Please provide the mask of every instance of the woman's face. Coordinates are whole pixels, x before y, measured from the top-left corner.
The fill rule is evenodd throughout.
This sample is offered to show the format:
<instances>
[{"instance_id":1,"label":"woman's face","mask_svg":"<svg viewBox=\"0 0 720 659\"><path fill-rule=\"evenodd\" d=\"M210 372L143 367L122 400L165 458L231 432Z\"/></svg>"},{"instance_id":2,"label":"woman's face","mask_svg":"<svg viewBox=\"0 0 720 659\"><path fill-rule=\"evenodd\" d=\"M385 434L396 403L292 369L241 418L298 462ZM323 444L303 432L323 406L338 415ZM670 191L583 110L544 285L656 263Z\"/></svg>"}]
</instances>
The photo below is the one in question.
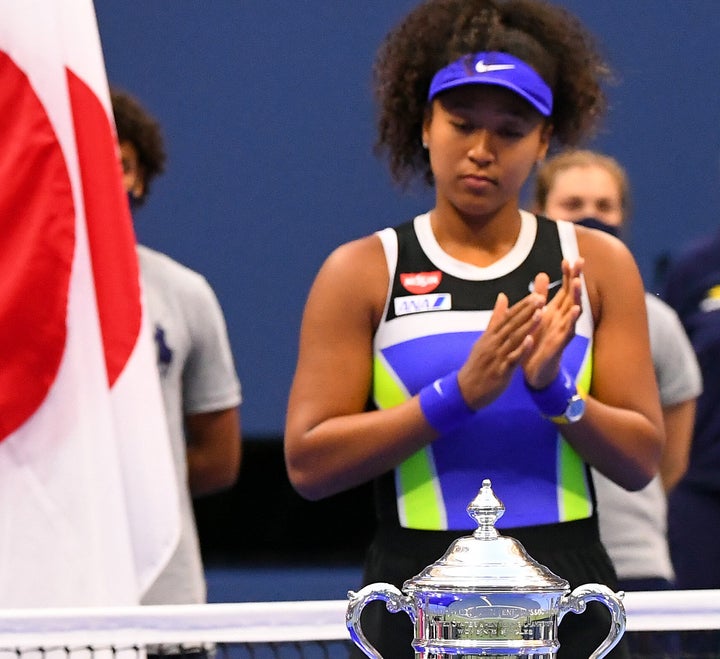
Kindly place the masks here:
<instances>
[{"instance_id":1,"label":"woman's face","mask_svg":"<svg viewBox=\"0 0 720 659\"><path fill-rule=\"evenodd\" d=\"M611 173L601 165L579 165L560 170L556 175L548 191L545 208L541 211L549 217L558 220L576 221L585 218L595 218L611 226L621 226L624 220L620 187Z\"/></svg>"},{"instance_id":2,"label":"woman's face","mask_svg":"<svg viewBox=\"0 0 720 659\"><path fill-rule=\"evenodd\" d=\"M442 93L434 101L423 129L423 140L428 147L439 206L445 200L466 216L490 216L511 202L517 204L521 189L537 161L546 155L552 130L543 117L518 95L505 88L489 85L466 85Z\"/></svg>"}]
</instances>

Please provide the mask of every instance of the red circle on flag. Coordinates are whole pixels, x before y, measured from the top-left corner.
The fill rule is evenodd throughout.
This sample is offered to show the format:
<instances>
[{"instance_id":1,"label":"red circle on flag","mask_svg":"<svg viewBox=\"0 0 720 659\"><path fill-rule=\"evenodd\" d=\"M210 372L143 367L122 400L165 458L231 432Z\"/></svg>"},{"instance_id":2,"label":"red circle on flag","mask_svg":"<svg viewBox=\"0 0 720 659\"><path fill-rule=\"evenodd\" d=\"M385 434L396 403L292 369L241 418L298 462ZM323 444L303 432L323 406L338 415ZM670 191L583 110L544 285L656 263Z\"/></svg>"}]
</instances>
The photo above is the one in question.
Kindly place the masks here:
<instances>
[{"instance_id":1,"label":"red circle on flag","mask_svg":"<svg viewBox=\"0 0 720 659\"><path fill-rule=\"evenodd\" d=\"M98 313L101 328L108 383L112 388L124 369L136 345L141 325L140 283L134 231L126 194L123 187L119 153L113 126L107 113L94 91L80 78L68 69L67 82L71 104L82 186L85 215L91 258Z\"/></svg>"},{"instance_id":2,"label":"red circle on flag","mask_svg":"<svg viewBox=\"0 0 720 659\"><path fill-rule=\"evenodd\" d=\"M0 132L0 220L2 224L0 252L0 441L16 430L35 412L47 395L56 377L63 355L67 331L66 324L69 284L75 243L74 210L71 184L60 144L45 110L26 76L6 53L0 51L0 114L4 128Z\"/></svg>"}]
</instances>

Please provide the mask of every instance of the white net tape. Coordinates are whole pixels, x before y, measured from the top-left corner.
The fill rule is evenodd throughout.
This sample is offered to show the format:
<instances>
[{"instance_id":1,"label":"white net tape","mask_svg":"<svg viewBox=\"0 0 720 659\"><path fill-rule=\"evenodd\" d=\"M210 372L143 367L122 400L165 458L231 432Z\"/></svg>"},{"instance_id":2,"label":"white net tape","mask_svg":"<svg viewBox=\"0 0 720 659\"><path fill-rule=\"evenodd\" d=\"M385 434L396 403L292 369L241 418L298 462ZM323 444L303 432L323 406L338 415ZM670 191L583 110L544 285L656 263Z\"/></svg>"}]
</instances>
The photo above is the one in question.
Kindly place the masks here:
<instances>
[{"instance_id":1,"label":"white net tape","mask_svg":"<svg viewBox=\"0 0 720 659\"><path fill-rule=\"evenodd\" d=\"M31 609L0 610L0 649L18 653L21 648L94 647L143 647L156 644L274 643L345 640L349 638L345 623L346 600L271 602L174 606L151 606L100 608ZM720 590L628 592L623 599L627 615L627 632L637 632L677 630L720 630Z\"/></svg>"},{"instance_id":2,"label":"white net tape","mask_svg":"<svg viewBox=\"0 0 720 659\"><path fill-rule=\"evenodd\" d=\"M348 635L344 620L346 601L299 601L225 604L143 606L137 607L44 609L36 610L0 610L0 648L21 647L36 643L39 637L47 644L71 646L79 643L88 644L88 638L95 645L112 645L202 642L282 642L345 639Z\"/></svg>"}]
</instances>

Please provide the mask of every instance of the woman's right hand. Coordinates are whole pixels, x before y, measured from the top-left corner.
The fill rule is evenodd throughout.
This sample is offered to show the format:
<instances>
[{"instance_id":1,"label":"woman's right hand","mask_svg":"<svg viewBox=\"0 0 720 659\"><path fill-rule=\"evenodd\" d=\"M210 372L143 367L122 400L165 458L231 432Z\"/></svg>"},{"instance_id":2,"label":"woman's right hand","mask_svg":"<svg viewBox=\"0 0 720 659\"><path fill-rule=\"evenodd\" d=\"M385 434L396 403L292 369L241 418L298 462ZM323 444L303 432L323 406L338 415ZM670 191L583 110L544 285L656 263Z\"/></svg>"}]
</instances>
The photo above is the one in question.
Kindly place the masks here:
<instances>
[{"instance_id":1,"label":"woman's right hand","mask_svg":"<svg viewBox=\"0 0 720 659\"><path fill-rule=\"evenodd\" d=\"M532 335L540 320L546 297L538 293L532 293L510 307L505 293L500 293L496 301L488 327L474 345L468 358L458 373L458 383L463 396L470 407L478 409L487 405L497 398L507 387L515 370L523 361L533 348L534 340Z\"/></svg>"}]
</instances>

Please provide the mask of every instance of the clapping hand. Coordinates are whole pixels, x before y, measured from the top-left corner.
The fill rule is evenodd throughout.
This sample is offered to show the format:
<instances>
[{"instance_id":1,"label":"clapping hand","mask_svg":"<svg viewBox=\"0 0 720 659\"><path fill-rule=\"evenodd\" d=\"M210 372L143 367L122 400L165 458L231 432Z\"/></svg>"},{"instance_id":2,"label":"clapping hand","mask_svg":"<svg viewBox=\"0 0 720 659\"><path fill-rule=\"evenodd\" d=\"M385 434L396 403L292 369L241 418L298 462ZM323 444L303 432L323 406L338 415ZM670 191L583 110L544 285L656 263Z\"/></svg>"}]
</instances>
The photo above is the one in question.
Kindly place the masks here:
<instances>
[{"instance_id":1,"label":"clapping hand","mask_svg":"<svg viewBox=\"0 0 720 659\"><path fill-rule=\"evenodd\" d=\"M562 263L562 282L560 288L554 297L543 306L541 316L532 333L532 347L524 357L522 365L528 385L535 389L542 389L551 383L558 373L563 351L575 334L575 324L581 313L581 274L584 263L583 259L579 259L572 265L565 259ZM549 279L546 273L541 273L536 276L534 283L534 292L544 296L546 300L549 292Z\"/></svg>"}]
</instances>

